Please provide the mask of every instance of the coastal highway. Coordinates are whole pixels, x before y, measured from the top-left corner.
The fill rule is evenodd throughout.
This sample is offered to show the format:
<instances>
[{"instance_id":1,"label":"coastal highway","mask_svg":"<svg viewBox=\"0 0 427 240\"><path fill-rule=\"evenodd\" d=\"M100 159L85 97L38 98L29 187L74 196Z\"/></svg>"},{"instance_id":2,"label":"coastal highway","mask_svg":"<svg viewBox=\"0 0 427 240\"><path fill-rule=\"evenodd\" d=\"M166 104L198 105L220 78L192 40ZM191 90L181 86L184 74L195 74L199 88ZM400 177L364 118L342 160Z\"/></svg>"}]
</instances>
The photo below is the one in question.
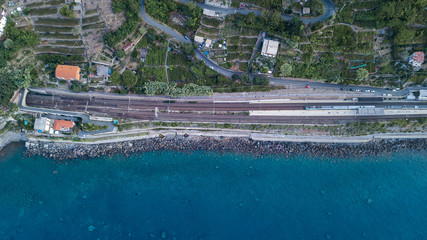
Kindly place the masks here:
<instances>
[{"instance_id":1,"label":"coastal highway","mask_svg":"<svg viewBox=\"0 0 427 240\"><path fill-rule=\"evenodd\" d=\"M26 102L29 106L75 112L88 113L95 115L138 119L142 120L200 122L227 123L255 123L259 124L280 123L341 123L349 121L366 120L394 119L399 118L410 118L427 117L423 115L416 115L408 116L404 115L396 116L345 116L323 117L287 116L248 116L247 112L251 110L303 110L307 107L336 106L374 106L384 108L427 108L427 102L334 102L312 103L260 103L238 102L234 101L228 102L215 102L211 100L193 100L189 99L185 100L168 100L157 98L144 98L134 99L128 96L115 96L113 99L106 96L101 96L93 97L89 95L80 94L72 95L67 94L45 95L30 93L26 97Z\"/></svg>"}]
</instances>

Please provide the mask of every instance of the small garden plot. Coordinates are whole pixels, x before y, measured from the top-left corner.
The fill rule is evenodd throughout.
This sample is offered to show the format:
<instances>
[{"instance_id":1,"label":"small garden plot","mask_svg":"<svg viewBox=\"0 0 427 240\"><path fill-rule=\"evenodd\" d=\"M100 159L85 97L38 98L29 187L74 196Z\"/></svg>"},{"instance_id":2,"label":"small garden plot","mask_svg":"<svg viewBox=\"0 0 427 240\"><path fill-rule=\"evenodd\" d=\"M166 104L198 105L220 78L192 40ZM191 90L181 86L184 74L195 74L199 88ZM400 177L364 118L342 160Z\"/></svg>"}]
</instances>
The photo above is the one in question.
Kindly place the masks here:
<instances>
[{"instance_id":1,"label":"small garden plot","mask_svg":"<svg viewBox=\"0 0 427 240\"><path fill-rule=\"evenodd\" d=\"M46 5L57 6L65 3L65 0L53 0L51 1L46 1L45 3Z\"/></svg>"},{"instance_id":2,"label":"small garden plot","mask_svg":"<svg viewBox=\"0 0 427 240\"><path fill-rule=\"evenodd\" d=\"M238 52L239 50L239 46L235 45L237 46L228 46L227 51L228 49L229 54L231 52Z\"/></svg>"},{"instance_id":3,"label":"small garden plot","mask_svg":"<svg viewBox=\"0 0 427 240\"><path fill-rule=\"evenodd\" d=\"M374 11L357 11L354 18L354 23L352 24L362 27L368 27L372 28L376 26L376 12Z\"/></svg>"},{"instance_id":4,"label":"small garden plot","mask_svg":"<svg viewBox=\"0 0 427 240\"><path fill-rule=\"evenodd\" d=\"M221 25L223 21L213 18L203 17L202 20L202 24L205 25L215 28L217 28Z\"/></svg>"},{"instance_id":5,"label":"small garden plot","mask_svg":"<svg viewBox=\"0 0 427 240\"><path fill-rule=\"evenodd\" d=\"M225 27L220 30L220 36L224 37L229 36L239 36L240 30L240 28L235 26L232 24L227 24Z\"/></svg>"},{"instance_id":6,"label":"small garden plot","mask_svg":"<svg viewBox=\"0 0 427 240\"><path fill-rule=\"evenodd\" d=\"M253 36L255 37L259 35L260 31L260 29L244 28L242 28L241 31L241 36Z\"/></svg>"},{"instance_id":7,"label":"small garden plot","mask_svg":"<svg viewBox=\"0 0 427 240\"><path fill-rule=\"evenodd\" d=\"M82 24L85 25L101 21L99 15L95 15L95 16L83 18L82 20Z\"/></svg>"},{"instance_id":8,"label":"small garden plot","mask_svg":"<svg viewBox=\"0 0 427 240\"><path fill-rule=\"evenodd\" d=\"M71 32L73 28L71 27L63 27L45 26L35 26L35 31L42 32L52 32L54 33L59 32L68 33L66 32Z\"/></svg>"},{"instance_id":9,"label":"small garden plot","mask_svg":"<svg viewBox=\"0 0 427 240\"><path fill-rule=\"evenodd\" d=\"M73 48L55 47L54 47L45 46L36 48L37 53L59 53L69 55L82 55L85 53L85 49L83 48Z\"/></svg>"},{"instance_id":10,"label":"small garden plot","mask_svg":"<svg viewBox=\"0 0 427 240\"><path fill-rule=\"evenodd\" d=\"M76 39L80 39L80 37L79 35L67 34L59 34L42 33L41 35L40 33L40 38L43 39L67 39L71 40Z\"/></svg>"},{"instance_id":11,"label":"small garden plot","mask_svg":"<svg viewBox=\"0 0 427 240\"><path fill-rule=\"evenodd\" d=\"M168 70L169 81L176 82L191 82L196 80L197 79L195 75L188 69L184 67L170 67Z\"/></svg>"},{"instance_id":12,"label":"small garden plot","mask_svg":"<svg viewBox=\"0 0 427 240\"><path fill-rule=\"evenodd\" d=\"M87 10L85 13L85 15L89 15L97 13L99 11L96 9L90 9L92 10Z\"/></svg>"},{"instance_id":13,"label":"small garden plot","mask_svg":"<svg viewBox=\"0 0 427 240\"><path fill-rule=\"evenodd\" d=\"M345 7L340 10L337 16L337 20L338 22L342 22L352 24L353 20L353 12L351 6L352 5L346 5Z\"/></svg>"},{"instance_id":14,"label":"small garden plot","mask_svg":"<svg viewBox=\"0 0 427 240\"><path fill-rule=\"evenodd\" d=\"M249 71L248 70L248 64L242 63L239 65L239 70L245 72Z\"/></svg>"},{"instance_id":15,"label":"small garden plot","mask_svg":"<svg viewBox=\"0 0 427 240\"><path fill-rule=\"evenodd\" d=\"M28 15L33 16L35 16L40 15L38 16L47 15L56 14L58 12L57 8L41 8L39 9L30 9L30 12L29 10Z\"/></svg>"},{"instance_id":16,"label":"small garden plot","mask_svg":"<svg viewBox=\"0 0 427 240\"><path fill-rule=\"evenodd\" d=\"M148 51L146 59L146 65L153 65L155 66L160 65L164 65L165 63L166 52L166 48L162 46L157 46L159 47L156 47L148 49Z\"/></svg>"},{"instance_id":17,"label":"small garden plot","mask_svg":"<svg viewBox=\"0 0 427 240\"><path fill-rule=\"evenodd\" d=\"M206 34L217 35L218 31L218 30L214 28L210 28L203 26L202 25L199 29L199 31L201 31Z\"/></svg>"},{"instance_id":18,"label":"small garden plot","mask_svg":"<svg viewBox=\"0 0 427 240\"><path fill-rule=\"evenodd\" d=\"M359 32L357 35L357 40L358 42L356 51L360 53L371 53L373 52L374 44L374 32Z\"/></svg>"},{"instance_id":19,"label":"small garden plot","mask_svg":"<svg viewBox=\"0 0 427 240\"><path fill-rule=\"evenodd\" d=\"M242 61L248 61L250 59L251 55L251 53L239 53L239 59Z\"/></svg>"},{"instance_id":20,"label":"small garden plot","mask_svg":"<svg viewBox=\"0 0 427 240\"><path fill-rule=\"evenodd\" d=\"M253 46L240 46L238 50L240 51L238 52L247 52L252 53L253 51Z\"/></svg>"},{"instance_id":21,"label":"small garden plot","mask_svg":"<svg viewBox=\"0 0 427 240\"><path fill-rule=\"evenodd\" d=\"M239 53L231 53L229 54L228 54L227 58L229 61L238 60L239 58Z\"/></svg>"},{"instance_id":22,"label":"small garden plot","mask_svg":"<svg viewBox=\"0 0 427 240\"><path fill-rule=\"evenodd\" d=\"M26 5L27 8L32 8L37 7L44 6L44 2L42 1L43 2L39 2L31 3Z\"/></svg>"},{"instance_id":23,"label":"small garden plot","mask_svg":"<svg viewBox=\"0 0 427 240\"><path fill-rule=\"evenodd\" d=\"M106 27L104 22L101 22L97 23L85 25L82 26L82 30L97 29L101 28L105 28Z\"/></svg>"},{"instance_id":24,"label":"small garden plot","mask_svg":"<svg viewBox=\"0 0 427 240\"><path fill-rule=\"evenodd\" d=\"M378 5L377 1L361 1L357 2L353 3L353 4L352 8L355 9L364 9L369 10L374 8Z\"/></svg>"},{"instance_id":25,"label":"small garden plot","mask_svg":"<svg viewBox=\"0 0 427 240\"><path fill-rule=\"evenodd\" d=\"M227 38L227 44L230 45L239 45L240 43L240 37L238 36L235 36Z\"/></svg>"},{"instance_id":26,"label":"small garden plot","mask_svg":"<svg viewBox=\"0 0 427 240\"><path fill-rule=\"evenodd\" d=\"M338 25L339 26L334 26L334 35L332 41L332 43L333 51L346 52L351 52L355 49L356 45L356 41L354 41L356 38L356 34L350 27L346 26Z\"/></svg>"},{"instance_id":27,"label":"small garden plot","mask_svg":"<svg viewBox=\"0 0 427 240\"><path fill-rule=\"evenodd\" d=\"M250 38L242 37L241 40L241 44L244 45L255 45L256 41L257 43L257 38Z\"/></svg>"},{"instance_id":28,"label":"small garden plot","mask_svg":"<svg viewBox=\"0 0 427 240\"><path fill-rule=\"evenodd\" d=\"M187 58L182 54L180 54L175 52L173 53L169 53L168 56L168 65L183 65L183 66L191 64L190 60Z\"/></svg>"},{"instance_id":29,"label":"small garden plot","mask_svg":"<svg viewBox=\"0 0 427 240\"><path fill-rule=\"evenodd\" d=\"M57 19L47 18L40 18L34 22L36 23L34 24L41 25L49 25L68 26L75 26L79 24L79 20L77 19L61 19L55 18Z\"/></svg>"},{"instance_id":30,"label":"small garden plot","mask_svg":"<svg viewBox=\"0 0 427 240\"><path fill-rule=\"evenodd\" d=\"M166 72L165 68L161 67L148 67L144 66L143 69L144 74L152 81L156 81L165 82L167 81L166 76Z\"/></svg>"},{"instance_id":31,"label":"small garden plot","mask_svg":"<svg viewBox=\"0 0 427 240\"><path fill-rule=\"evenodd\" d=\"M55 41L53 42L49 42L50 45L57 46L83 46L83 42L81 41Z\"/></svg>"}]
</instances>

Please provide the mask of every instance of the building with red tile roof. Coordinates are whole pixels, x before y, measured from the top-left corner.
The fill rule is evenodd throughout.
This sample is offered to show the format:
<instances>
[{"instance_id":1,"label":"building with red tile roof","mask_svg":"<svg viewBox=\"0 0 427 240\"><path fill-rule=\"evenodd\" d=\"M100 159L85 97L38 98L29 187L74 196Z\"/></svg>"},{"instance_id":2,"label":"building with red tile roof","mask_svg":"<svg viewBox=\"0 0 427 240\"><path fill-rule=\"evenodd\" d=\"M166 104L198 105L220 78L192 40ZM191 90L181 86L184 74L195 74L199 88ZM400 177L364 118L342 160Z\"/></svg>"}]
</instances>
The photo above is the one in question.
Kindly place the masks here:
<instances>
[{"instance_id":1,"label":"building with red tile roof","mask_svg":"<svg viewBox=\"0 0 427 240\"><path fill-rule=\"evenodd\" d=\"M80 79L80 67L76 66L64 65L58 65L55 71L55 75L58 79L70 81L71 80L79 81Z\"/></svg>"},{"instance_id":2,"label":"building with red tile roof","mask_svg":"<svg viewBox=\"0 0 427 240\"><path fill-rule=\"evenodd\" d=\"M54 129L56 131L69 132L74 127L75 123L73 121L61 120L54 120L53 130Z\"/></svg>"},{"instance_id":3,"label":"building with red tile roof","mask_svg":"<svg viewBox=\"0 0 427 240\"><path fill-rule=\"evenodd\" d=\"M410 57L409 64L413 66L414 68L419 70L421 67L424 61L424 53L422 52L414 52Z\"/></svg>"},{"instance_id":4,"label":"building with red tile roof","mask_svg":"<svg viewBox=\"0 0 427 240\"><path fill-rule=\"evenodd\" d=\"M133 46L133 42L131 42L127 44L121 49L126 52L128 50Z\"/></svg>"}]
</instances>

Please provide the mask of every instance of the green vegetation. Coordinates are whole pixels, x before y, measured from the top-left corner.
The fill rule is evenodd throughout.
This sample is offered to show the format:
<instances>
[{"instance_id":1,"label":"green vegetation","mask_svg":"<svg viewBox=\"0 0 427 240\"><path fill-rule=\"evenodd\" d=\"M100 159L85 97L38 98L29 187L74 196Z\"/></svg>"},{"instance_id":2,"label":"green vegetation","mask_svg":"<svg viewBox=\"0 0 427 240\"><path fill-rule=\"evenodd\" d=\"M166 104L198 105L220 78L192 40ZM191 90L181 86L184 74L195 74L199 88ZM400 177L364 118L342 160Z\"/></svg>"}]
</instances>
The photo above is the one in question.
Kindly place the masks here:
<instances>
[{"instance_id":1,"label":"green vegetation","mask_svg":"<svg viewBox=\"0 0 427 240\"><path fill-rule=\"evenodd\" d=\"M182 88L177 87L177 85L172 83L162 82L148 82L144 84L145 92L145 93L150 96L157 95L165 95L174 97L183 96L189 96L208 95L212 95L213 93L212 89L210 87L204 86L200 86L192 83L184 85Z\"/></svg>"},{"instance_id":2,"label":"green vegetation","mask_svg":"<svg viewBox=\"0 0 427 240\"><path fill-rule=\"evenodd\" d=\"M146 9L148 14L158 20L173 27L183 34L187 34L187 32L192 31L196 31L200 25L200 21L202 16L202 9L197 7L195 3L191 1L187 4L182 4L167 0L146 0ZM183 16L188 16L185 27L178 25L174 24L170 19L170 14L173 12L177 12Z\"/></svg>"},{"instance_id":3,"label":"green vegetation","mask_svg":"<svg viewBox=\"0 0 427 240\"><path fill-rule=\"evenodd\" d=\"M14 92L18 89L23 87L27 89L30 85L32 80L31 75L32 67L25 67L24 69L16 70L8 68L0 68L0 105L8 105L9 102Z\"/></svg>"},{"instance_id":4,"label":"green vegetation","mask_svg":"<svg viewBox=\"0 0 427 240\"><path fill-rule=\"evenodd\" d=\"M166 47L162 46L157 46L153 48L150 48L149 50L146 59L146 65L163 65L165 64L166 50L167 50Z\"/></svg>"},{"instance_id":5,"label":"green vegetation","mask_svg":"<svg viewBox=\"0 0 427 240\"><path fill-rule=\"evenodd\" d=\"M58 10L57 8L41 8L39 9L29 9L27 12L27 14L31 16L34 15L48 15L55 14L59 11Z\"/></svg>"},{"instance_id":6,"label":"green vegetation","mask_svg":"<svg viewBox=\"0 0 427 240\"><path fill-rule=\"evenodd\" d=\"M107 126L98 125L90 123L85 123L87 124L79 124L80 129L87 132L92 132L106 129L109 127Z\"/></svg>"},{"instance_id":7,"label":"green vegetation","mask_svg":"<svg viewBox=\"0 0 427 240\"><path fill-rule=\"evenodd\" d=\"M119 27L118 31L113 32L109 32L104 35L104 42L111 47L113 47L117 44L123 40L130 34L135 31L139 23L139 1L135 0L113 0L113 9L115 13L119 13L124 11L127 19L125 23Z\"/></svg>"},{"instance_id":8,"label":"green vegetation","mask_svg":"<svg viewBox=\"0 0 427 240\"><path fill-rule=\"evenodd\" d=\"M37 25L34 27L35 31L41 32L45 32L62 33L71 33L73 28L71 27L65 27L47 26L43 26Z\"/></svg>"},{"instance_id":9,"label":"green vegetation","mask_svg":"<svg viewBox=\"0 0 427 240\"><path fill-rule=\"evenodd\" d=\"M53 25L70 26L74 26L79 24L79 20L77 19L66 19L48 18L40 18L35 21L35 24L42 25Z\"/></svg>"},{"instance_id":10,"label":"green vegetation","mask_svg":"<svg viewBox=\"0 0 427 240\"><path fill-rule=\"evenodd\" d=\"M64 5L59 11L62 16L67 17L73 18L74 16L74 12L71 10L71 6L69 5Z\"/></svg>"}]
</instances>

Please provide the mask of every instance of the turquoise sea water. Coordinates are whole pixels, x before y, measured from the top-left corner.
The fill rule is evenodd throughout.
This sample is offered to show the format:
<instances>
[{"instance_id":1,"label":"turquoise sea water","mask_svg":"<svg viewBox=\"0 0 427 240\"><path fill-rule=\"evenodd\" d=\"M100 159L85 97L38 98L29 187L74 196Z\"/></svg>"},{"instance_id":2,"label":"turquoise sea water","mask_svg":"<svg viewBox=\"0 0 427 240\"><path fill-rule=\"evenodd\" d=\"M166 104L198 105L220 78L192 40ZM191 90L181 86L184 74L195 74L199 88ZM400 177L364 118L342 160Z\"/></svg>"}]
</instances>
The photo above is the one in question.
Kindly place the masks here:
<instances>
[{"instance_id":1,"label":"turquoise sea water","mask_svg":"<svg viewBox=\"0 0 427 240\"><path fill-rule=\"evenodd\" d=\"M110 158L101 158L60 162L38 157L22 158L23 147L9 148L1 155L0 168L0 239L163 239L270 239L427 239L427 152L403 152L375 158L342 159L330 158L317 159L300 155L289 159L276 156L253 157L249 155L225 154L206 152L183 153L179 152L152 152L126 157L120 155Z\"/></svg>"}]
</instances>

